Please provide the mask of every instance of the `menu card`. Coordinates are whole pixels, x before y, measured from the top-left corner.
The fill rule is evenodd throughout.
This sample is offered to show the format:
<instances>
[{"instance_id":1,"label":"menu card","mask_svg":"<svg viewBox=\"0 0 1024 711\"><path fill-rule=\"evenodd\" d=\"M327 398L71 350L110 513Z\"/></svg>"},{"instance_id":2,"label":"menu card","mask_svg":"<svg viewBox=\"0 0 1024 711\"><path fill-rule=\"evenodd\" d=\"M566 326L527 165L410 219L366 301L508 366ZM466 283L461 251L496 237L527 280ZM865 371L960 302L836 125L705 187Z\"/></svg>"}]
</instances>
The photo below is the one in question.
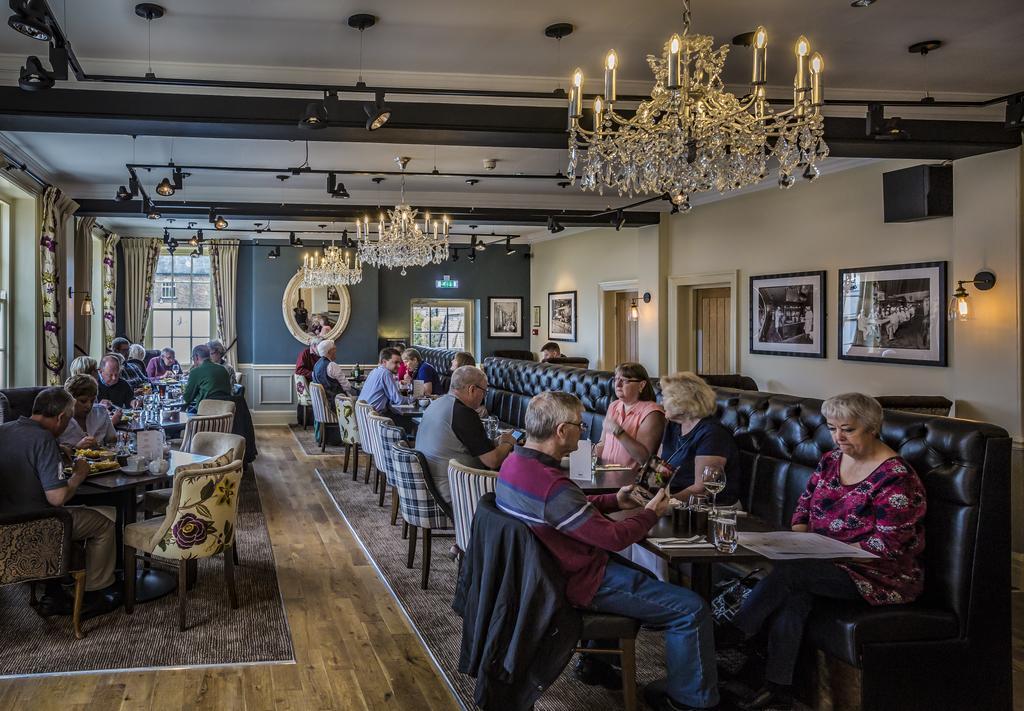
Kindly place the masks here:
<instances>
[{"instance_id":1,"label":"menu card","mask_svg":"<svg viewBox=\"0 0 1024 711\"><path fill-rule=\"evenodd\" d=\"M138 432L136 436L136 447L137 455L141 457L147 462L162 458L163 454L163 441L162 432L158 430L144 430Z\"/></svg>"},{"instance_id":2,"label":"menu card","mask_svg":"<svg viewBox=\"0 0 1024 711\"><path fill-rule=\"evenodd\" d=\"M420 380L414 380L412 384L413 386L413 391L412 393L414 397L419 398L424 397L424 381Z\"/></svg>"},{"instance_id":3,"label":"menu card","mask_svg":"<svg viewBox=\"0 0 1024 711\"><path fill-rule=\"evenodd\" d=\"M594 477L591 469L592 463L592 451L593 443L586 439L581 439L577 449L569 454L569 462L570 478L589 481Z\"/></svg>"}]
</instances>

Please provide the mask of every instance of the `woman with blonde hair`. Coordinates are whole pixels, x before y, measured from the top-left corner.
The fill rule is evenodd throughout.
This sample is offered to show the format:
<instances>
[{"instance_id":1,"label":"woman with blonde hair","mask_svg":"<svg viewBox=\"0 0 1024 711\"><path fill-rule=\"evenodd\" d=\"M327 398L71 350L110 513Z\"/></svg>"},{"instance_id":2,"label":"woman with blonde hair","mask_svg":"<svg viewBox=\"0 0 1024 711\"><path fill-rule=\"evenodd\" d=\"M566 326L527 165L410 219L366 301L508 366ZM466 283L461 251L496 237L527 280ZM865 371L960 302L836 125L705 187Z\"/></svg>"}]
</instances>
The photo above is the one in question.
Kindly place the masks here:
<instances>
[{"instance_id":1,"label":"woman with blonde hair","mask_svg":"<svg viewBox=\"0 0 1024 711\"><path fill-rule=\"evenodd\" d=\"M715 393L701 377L691 372L683 372L661 378L662 402L668 421L662 441L661 458L666 462L661 471L668 477L670 494L686 502L691 494L705 494L702 476L705 466L720 466L726 475L726 487L716 496L716 505L729 506L737 501L740 488L739 452L732 434L713 417L716 409Z\"/></svg>"},{"instance_id":2,"label":"woman with blonde hair","mask_svg":"<svg viewBox=\"0 0 1024 711\"><path fill-rule=\"evenodd\" d=\"M97 379L98 377L98 364L95 359L87 356L79 356L72 361L69 367L69 375L73 376L81 374L85 374Z\"/></svg>"},{"instance_id":3,"label":"woman with blonde hair","mask_svg":"<svg viewBox=\"0 0 1024 711\"><path fill-rule=\"evenodd\" d=\"M98 392L98 383L92 376L84 374L72 375L65 383L65 388L74 399L73 415L64 431L59 438L59 443L79 448L94 448L116 441L116 433L114 426L121 419L121 410L116 410L112 418L106 407L95 402Z\"/></svg>"}]
</instances>

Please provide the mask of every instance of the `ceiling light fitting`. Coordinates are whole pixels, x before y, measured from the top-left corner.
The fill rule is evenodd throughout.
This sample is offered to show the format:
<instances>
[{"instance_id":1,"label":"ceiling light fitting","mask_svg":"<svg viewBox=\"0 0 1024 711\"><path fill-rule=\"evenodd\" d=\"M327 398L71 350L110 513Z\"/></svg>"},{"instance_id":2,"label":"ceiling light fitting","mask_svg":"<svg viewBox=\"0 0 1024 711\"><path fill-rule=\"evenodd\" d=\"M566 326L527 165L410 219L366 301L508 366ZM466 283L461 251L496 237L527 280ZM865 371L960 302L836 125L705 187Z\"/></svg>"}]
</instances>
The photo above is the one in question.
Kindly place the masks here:
<instances>
[{"instance_id":1,"label":"ceiling light fitting","mask_svg":"<svg viewBox=\"0 0 1024 711\"><path fill-rule=\"evenodd\" d=\"M214 222L215 229L220 230L226 229L229 225L228 221L222 216L218 215Z\"/></svg>"},{"instance_id":2,"label":"ceiling light fitting","mask_svg":"<svg viewBox=\"0 0 1024 711\"><path fill-rule=\"evenodd\" d=\"M361 261L358 252L354 256L347 254L340 248L332 244L324 247L321 254L304 255L303 264L300 270L303 275L302 288L314 288L341 285L352 285L360 283L362 279Z\"/></svg>"},{"instance_id":3,"label":"ceiling light fitting","mask_svg":"<svg viewBox=\"0 0 1024 711\"><path fill-rule=\"evenodd\" d=\"M392 113L392 108L384 103L384 91L376 91L374 102L366 102L363 106L367 119L365 126L368 131L373 131L382 127L390 120Z\"/></svg>"},{"instance_id":4,"label":"ceiling light fitting","mask_svg":"<svg viewBox=\"0 0 1024 711\"><path fill-rule=\"evenodd\" d=\"M40 91L48 89L54 86L55 82L54 74L43 67L38 57L34 56L28 56L26 63L20 70L19 77L19 87L25 91Z\"/></svg>"},{"instance_id":5,"label":"ceiling light fitting","mask_svg":"<svg viewBox=\"0 0 1024 711\"><path fill-rule=\"evenodd\" d=\"M548 231L554 234L559 232L564 231L565 227L553 216L549 216L547 222L547 227Z\"/></svg>"},{"instance_id":6,"label":"ceiling light fitting","mask_svg":"<svg viewBox=\"0 0 1024 711\"><path fill-rule=\"evenodd\" d=\"M861 8L867 7L873 4L877 0L853 0L850 7Z\"/></svg>"},{"instance_id":7,"label":"ceiling light fitting","mask_svg":"<svg viewBox=\"0 0 1024 711\"><path fill-rule=\"evenodd\" d=\"M14 13L8 20L9 27L30 38L41 41L51 41L52 35L48 22L45 3L40 0L11 0L10 5Z\"/></svg>"},{"instance_id":8,"label":"ceiling light fitting","mask_svg":"<svg viewBox=\"0 0 1024 711\"><path fill-rule=\"evenodd\" d=\"M518 252L518 249L512 246L511 241L511 237L506 237L506 243L505 245L506 255L512 255Z\"/></svg>"},{"instance_id":9,"label":"ceiling light fitting","mask_svg":"<svg viewBox=\"0 0 1024 711\"><path fill-rule=\"evenodd\" d=\"M276 245L273 249L268 252L267 259L276 259L281 256L281 252L280 245Z\"/></svg>"},{"instance_id":10,"label":"ceiling light fitting","mask_svg":"<svg viewBox=\"0 0 1024 711\"><path fill-rule=\"evenodd\" d=\"M328 174L328 186L327 191L330 196L337 198L349 198L350 196L344 184L345 183L338 183L336 174L332 172Z\"/></svg>"},{"instance_id":11,"label":"ceiling light fitting","mask_svg":"<svg viewBox=\"0 0 1024 711\"><path fill-rule=\"evenodd\" d=\"M778 162L781 188L792 184L786 179L798 169L824 160L828 153L820 107L824 104L823 87L824 60L802 35L795 44L796 69L792 107L776 112L765 98L767 33L762 26L753 32L753 53L750 94L740 98L724 90L721 77L729 47L714 48L714 37L690 33L690 0L683 0L683 32L668 39L660 57L647 58L656 83L649 98L641 102L634 115L627 117L616 112L618 56L613 49L605 57L603 95L594 98L592 131L582 127L584 88L582 69L573 73L568 102L569 149L568 176L580 175L581 188L588 190L616 189L619 194L658 193L689 195L714 189L722 193L760 182L767 175L770 158Z\"/></svg>"}]
</instances>

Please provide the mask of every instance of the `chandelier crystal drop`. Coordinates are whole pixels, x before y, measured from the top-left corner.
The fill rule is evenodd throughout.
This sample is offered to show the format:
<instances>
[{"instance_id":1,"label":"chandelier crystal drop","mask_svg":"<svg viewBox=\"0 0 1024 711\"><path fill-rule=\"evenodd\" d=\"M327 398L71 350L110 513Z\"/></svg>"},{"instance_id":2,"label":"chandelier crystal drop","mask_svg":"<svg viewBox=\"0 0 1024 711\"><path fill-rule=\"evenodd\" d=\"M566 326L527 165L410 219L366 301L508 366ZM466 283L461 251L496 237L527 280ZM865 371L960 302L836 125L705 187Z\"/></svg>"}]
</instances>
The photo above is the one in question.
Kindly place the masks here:
<instances>
[{"instance_id":1,"label":"chandelier crystal drop","mask_svg":"<svg viewBox=\"0 0 1024 711\"><path fill-rule=\"evenodd\" d=\"M302 288L313 288L343 285L352 285L360 283L362 279L361 259L357 253L354 258L333 244L325 248L322 255L305 255L302 268L303 279L301 283Z\"/></svg>"},{"instance_id":2,"label":"chandelier crystal drop","mask_svg":"<svg viewBox=\"0 0 1024 711\"><path fill-rule=\"evenodd\" d=\"M424 266L428 264L439 264L449 257L449 221L447 217L431 220L429 213L424 213L421 223L418 211L405 202L405 180L404 171L409 161L407 157L396 158L403 172L401 183L401 203L394 208L387 210L387 216L382 212L377 223L377 240L371 241L370 219L364 215L362 222L356 220L358 251L362 261L379 268L401 268L401 276L407 275L406 268L412 266Z\"/></svg>"},{"instance_id":3,"label":"chandelier crystal drop","mask_svg":"<svg viewBox=\"0 0 1024 711\"><path fill-rule=\"evenodd\" d=\"M792 106L776 112L765 98L767 32L760 26L752 33L753 63L750 94L739 98L726 90L721 77L730 47L714 47L714 37L690 33L690 1L683 0L683 32L668 39L660 57L646 57L655 80L650 98L640 103L634 115L627 118L615 110L618 56L613 49L605 56L604 93L593 100L593 131L582 127L583 75L580 69L575 70L570 87L568 110L569 143L568 176L579 179L582 188L603 193L606 186L622 194L667 194L683 213L689 209L690 195L715 189L721 193L763 181L773 160L778 165L779 187L788 188L795 182L794 173L801 170L807 179L818 176L817 164L828 156L822 114L824 60L801 35L795 46L796 68Z\"/></svg>"}]
</instances>

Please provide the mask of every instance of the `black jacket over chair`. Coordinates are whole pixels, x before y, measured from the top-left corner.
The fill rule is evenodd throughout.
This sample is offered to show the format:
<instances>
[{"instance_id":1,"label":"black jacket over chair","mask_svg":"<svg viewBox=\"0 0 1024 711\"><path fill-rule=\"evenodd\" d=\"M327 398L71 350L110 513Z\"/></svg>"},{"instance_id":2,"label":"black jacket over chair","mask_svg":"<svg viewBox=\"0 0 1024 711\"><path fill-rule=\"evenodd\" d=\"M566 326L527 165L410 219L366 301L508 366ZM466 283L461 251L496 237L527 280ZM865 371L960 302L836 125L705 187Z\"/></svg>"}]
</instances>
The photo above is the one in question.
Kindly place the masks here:
<instances>
[{"instance_id":1,"label":"black jacket over chair","mask_svg":"<svg viewBox=\"0 0 1024 711\"><path fill-rule=\"evenodd\" d=\"M805 643L860 669L862 709L1010 709L1011 703L1010 510L1010 438L1004 429L981 422L885 410L881 438L913 466L927 490L925 588L921 599L907 605L872 607L862 602L821 604L811 613ZM795 505L820 457L834 446L820 411L821 400L714 386L718 406L715 417L734 434L741 456L741 500L746 510L779 529L788 527ZM489 357L483 365L490 384L486 402L489 411L503 420L521 428L529 398L545 390L562 390L578 395L584 404L592 441L599 439L604 415L613 396L612 373Z\"/></svg>"},{"instance_id":2,"label":"black jacket over chair","mask_svg":"<svg viewBox=\"0 0 1024 711\"><path fill-rule=\"evenodd\" d=\"M484 710L514 711L529 709L561 672L573 654L582 629L580 613L565 601L563 578L557 565L525 523L500 511L495 504L494 493L487 493L481 500L473 521L471 542L462 566L452 607L464 619L458 671L476 678L474 701Z\"/></svg>"}]
</instances>

